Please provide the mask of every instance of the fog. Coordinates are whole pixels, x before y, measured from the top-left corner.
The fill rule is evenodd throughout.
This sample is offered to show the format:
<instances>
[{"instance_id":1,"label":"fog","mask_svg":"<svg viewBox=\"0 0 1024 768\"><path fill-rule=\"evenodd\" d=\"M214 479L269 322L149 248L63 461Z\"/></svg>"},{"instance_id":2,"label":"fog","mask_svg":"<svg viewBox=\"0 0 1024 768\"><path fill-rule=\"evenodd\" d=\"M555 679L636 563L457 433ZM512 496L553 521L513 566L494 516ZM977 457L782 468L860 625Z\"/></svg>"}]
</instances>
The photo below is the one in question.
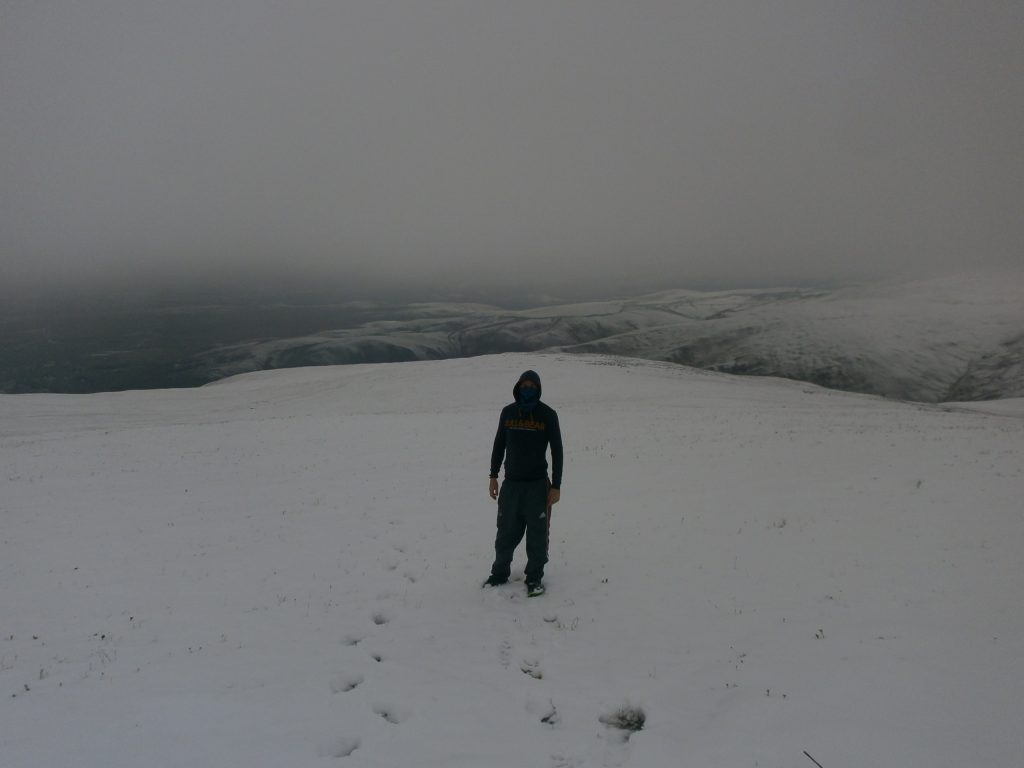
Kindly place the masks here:
<instances>
[{"instance_id":1,"label":"fog","mask_svg":"<svg viewBox=\"0 0 1024 768\"><path fill-rule=\"evenodd\" d=\"M0 287L8 298L61 291L134 290L170 285L222 285L381 291L545 292L553 295L663 286L817 284L1005 266L1024 262L1024 3L981 0L972 3L900 0L736 2L552 0L329 0L285 2L274 0L49 0L0 3Z\"/></svg>"}]
</instances>

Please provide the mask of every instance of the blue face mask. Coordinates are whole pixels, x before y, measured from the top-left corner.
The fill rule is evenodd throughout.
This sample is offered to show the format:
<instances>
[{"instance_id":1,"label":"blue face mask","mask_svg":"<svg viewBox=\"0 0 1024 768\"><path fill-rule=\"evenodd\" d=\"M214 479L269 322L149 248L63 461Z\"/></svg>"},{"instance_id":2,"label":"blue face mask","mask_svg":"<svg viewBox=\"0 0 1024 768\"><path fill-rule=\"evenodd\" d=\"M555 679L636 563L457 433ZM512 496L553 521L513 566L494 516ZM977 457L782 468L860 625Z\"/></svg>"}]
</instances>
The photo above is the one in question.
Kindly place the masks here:
<instances>
[{"instance_id":1,"label":"blue face mask","mask_svg":"<svg viewBox=\"0 0 1024 768\"><path fill-rule=\"evenodd\" d=\"M518 392L519 403L525 406L530 406L536 403L538 399L538 390L533 387L521 387Z\"/></svg>"}]
</instances>

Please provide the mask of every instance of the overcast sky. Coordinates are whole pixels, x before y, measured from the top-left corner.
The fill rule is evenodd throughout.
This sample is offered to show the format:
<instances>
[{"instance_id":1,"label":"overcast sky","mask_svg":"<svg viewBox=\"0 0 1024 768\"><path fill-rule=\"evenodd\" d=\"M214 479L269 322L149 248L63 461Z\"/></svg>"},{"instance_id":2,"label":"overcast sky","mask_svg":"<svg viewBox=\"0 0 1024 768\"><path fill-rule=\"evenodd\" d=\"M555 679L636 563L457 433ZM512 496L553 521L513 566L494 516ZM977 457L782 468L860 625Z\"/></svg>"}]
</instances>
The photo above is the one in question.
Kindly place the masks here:
<instances>
[{"instance_id":1,"label":"overcast sky","mask_svg":"<svg viewBox=\"0 0 1024 768\"><path fill-rule=\"evenodd\" d=\"M571 286L809 284L1019 264L1024 261L1024 8L1022 0L645 0L0 0L0 282L8 292L71 284L131 286L137 281L296 275L299 280L383 284L549 284L553 293Z\"/></svg>"}]
</instances>

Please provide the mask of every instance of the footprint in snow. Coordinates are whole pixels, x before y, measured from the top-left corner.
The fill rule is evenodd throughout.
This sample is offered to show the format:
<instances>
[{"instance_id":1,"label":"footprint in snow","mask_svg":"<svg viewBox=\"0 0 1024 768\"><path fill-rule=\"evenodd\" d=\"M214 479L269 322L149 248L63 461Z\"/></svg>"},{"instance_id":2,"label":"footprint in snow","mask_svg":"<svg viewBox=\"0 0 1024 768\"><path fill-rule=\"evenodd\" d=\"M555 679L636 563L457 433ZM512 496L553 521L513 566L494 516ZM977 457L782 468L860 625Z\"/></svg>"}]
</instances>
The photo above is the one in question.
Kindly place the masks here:
<instances>
[{"instance_id":1,"label":"footprint in snow","mask_svg":"<svg viewBox=\"0 0 1024 768\"><path fill-rule=\"evenodd\" d=\"M352 647L357 645L365 639L365 635L360 633L351 633L344 636L341 641L343 645Z\"/></svg>"},{"instance_id":2,"label":"footprint in snow","mask_svg":"<svg viewBox=\"0 0 1024 768\"><path fill-rule=\"evenodd\" d=\"M524 659L521 663L520 668L523 673L535 679L543 679L543 671L540 666L540 660L535 658L533 659Z\"/></svg>"},{"instance_id":3,"label":"footprint in snow","mask_svg":"<svg viewBox=\"0 0 1024 768\"><path fill-rule=\"evenodd\" d=\"M396 725L408 719L409 715L408 711L390 704L378 703L372 707L373 712L379 715L388 722Z\"/></svg>"},{"instance_id":4,"label":"footprint in snow","mask_svg":"<svg viewBox=\"0 0 1024 768\"><path fill-rule=\"evenodd\" d=\"M525 707L526 711L538 717L541 723L553 729L557 727L561 721L561 716L553 700L549 698L545 701L532 699L528 701Z\"/></svg>"},{"instance_id":5,"label":"footprint in snow","mask_svg":"<svg viewBox=\"0 0 1024 768\"><path fill-rule=\"evenodd\" d=\"M566 756L561 754L554 754L551 756L552 762L552 768L579 768L585 764L584 758L570 756Z\"/></svg>"},{"instance_id":6,"label":"footprint in snow","mask_svg":"<svg viewBox=\"0 0 1024 768\"><path fill-rule=\"evenodd\" d=\"M540 718L540 722L552 728L556 728L561 721L561 717L557 709L551 701L551 708Z\"/></svg>"},{"instance_id":7,"label":"footprint in snow","mask_svg":"<svg viewBox=\"0 0 1024 768\"><path fill-rule=\"evenodd\" d=\"M502 667L507 669L510 665L511 661L512 642L506 638L502 640L502 641L499 647L499 657Z\"/></svg>"},{"instance_id":8,"label":"footprint in snow","mask_svg":"<svg viewBox=\"0 0 1024 768\"><path fill-rule=\"evenodd\" d=\"M320 757L338 759L350 756L355 750L359 748L361 742L359 738L345 738L339 737L326 742L320 745L317 750Z\"/></svg>"},{"instance_id":9,"label":"footprint in snow","mask_svg":"<svg viewBox=\"0 0 1024 768\"><path fill-rule=\"evenodd\" d=\"M350 675L339 675L334 677L330 682L330 689L333 694L336 694L353 690L364 682L364 676L357 674Z\"/></svg>"},{"instance_id":10,"label":"footprint in snow","mask_svg":"<svg viewBox=\"0 0 1024 768\"><path fill-rule=\"evenodd\" d=\"M391 621L391 616L387 612L383 611L378 611L373 614L372 619L374 623L379 626L385 625Z\"/></svg>"}]
</instances>

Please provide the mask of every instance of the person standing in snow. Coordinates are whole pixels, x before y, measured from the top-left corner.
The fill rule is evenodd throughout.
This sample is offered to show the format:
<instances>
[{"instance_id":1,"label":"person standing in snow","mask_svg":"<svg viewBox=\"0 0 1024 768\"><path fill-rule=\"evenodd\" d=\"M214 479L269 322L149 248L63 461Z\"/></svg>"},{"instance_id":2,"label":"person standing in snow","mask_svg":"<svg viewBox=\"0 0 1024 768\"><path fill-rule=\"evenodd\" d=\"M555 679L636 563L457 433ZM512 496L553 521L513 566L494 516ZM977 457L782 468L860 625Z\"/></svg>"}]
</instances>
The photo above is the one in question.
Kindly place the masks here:
<instances>
[{"instance_id":1,"label":"person standing in snow","mask_svg":"<svg viewBox=\"0 0 1024 768\"><path fill-rule=\"evenodd\" d=\"M483 586L496 586L508 582L514 551L525 535L528 562L525 571L527 589L530 596L542 594L544 590L542 580L548 556L551 506L559 501L563 462L563 449L557 413L541 401L541 380L536 372L529 370L522 374L513 389L514 402L502 410L493 446L490 464L489 494L498 504L495 558L490 576ZM546 454L550 445L553 471L549 481ZM505 476L499 490L498 473L504 459Z\"/></svg>"}]
</instances>

